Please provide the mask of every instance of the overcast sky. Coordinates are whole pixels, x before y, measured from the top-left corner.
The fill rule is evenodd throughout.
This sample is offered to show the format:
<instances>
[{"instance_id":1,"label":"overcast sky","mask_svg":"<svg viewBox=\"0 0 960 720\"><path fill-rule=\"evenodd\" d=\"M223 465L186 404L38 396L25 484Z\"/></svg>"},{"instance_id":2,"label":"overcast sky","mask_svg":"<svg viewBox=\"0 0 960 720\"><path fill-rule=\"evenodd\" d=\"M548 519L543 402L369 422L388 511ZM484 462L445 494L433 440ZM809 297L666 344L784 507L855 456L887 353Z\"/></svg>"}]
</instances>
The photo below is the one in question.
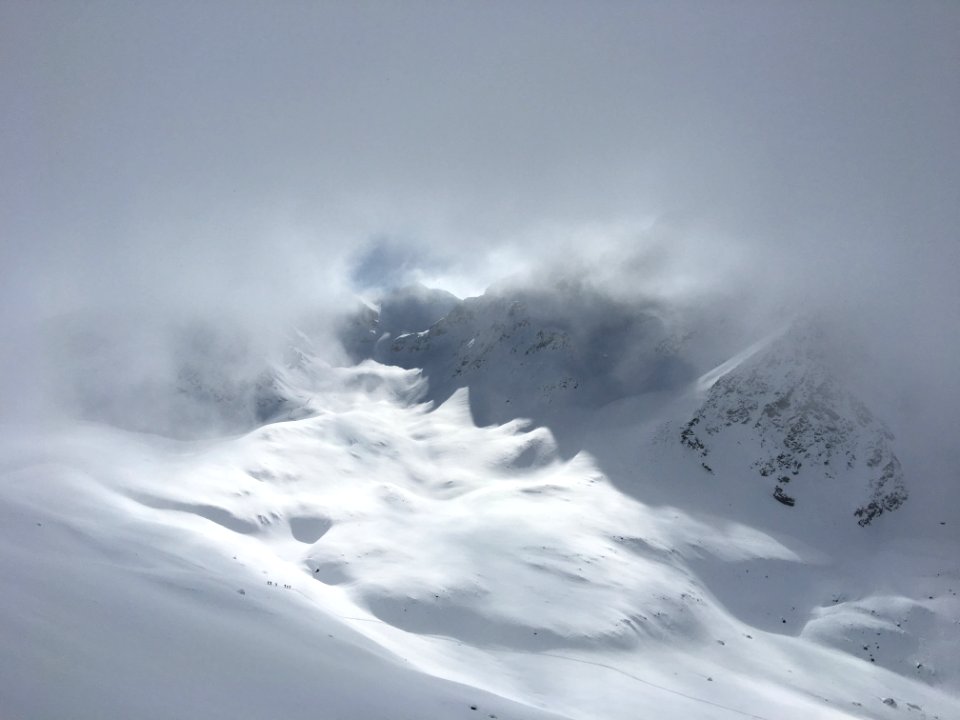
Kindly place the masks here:
<instances>
[{"instance_id":1,"label":"overcast sky","mask_svg":"<svg viewBox=\"0 0 960 720\"><path fill-rule=\"evenodd\" d=\"M3 323L13 325L75 309L160 311L217 308L266 323L315 303L329 303L354 287L387 284L415 277L441 282L456 292L476 292L503 275L565 259L617 290L690 290L724 284L782 291L788 302L817 297L837 311L891 319L892 345L923 349L932 378L952 377L960 316L960 4L953 2L463 2L56 2L4 0L0 4L0 256Z\"/></svg>"},{"instance_id":2,"label":"overcast sky","mask_svg":"<svg viewBox=\"0 0 960 720\"><path fill-rule=\"evenodd\" d=\"M4 296L6 312L58 308L81 301L214 301L225 293L280 302L280 291L309 296L315 280L370 238L397 240L439 274L473 276L473 284L561 246L590 248L590 236L639 242L630 234L657 221L717 257L747 248L759 274L798 260L805 270L845 280L853 263L898 292L950 280L959 262L960 203L960 5L953 2L712 2L546 3L44 2L0 2L0 64Z\"/></svg>"}]
</instances>

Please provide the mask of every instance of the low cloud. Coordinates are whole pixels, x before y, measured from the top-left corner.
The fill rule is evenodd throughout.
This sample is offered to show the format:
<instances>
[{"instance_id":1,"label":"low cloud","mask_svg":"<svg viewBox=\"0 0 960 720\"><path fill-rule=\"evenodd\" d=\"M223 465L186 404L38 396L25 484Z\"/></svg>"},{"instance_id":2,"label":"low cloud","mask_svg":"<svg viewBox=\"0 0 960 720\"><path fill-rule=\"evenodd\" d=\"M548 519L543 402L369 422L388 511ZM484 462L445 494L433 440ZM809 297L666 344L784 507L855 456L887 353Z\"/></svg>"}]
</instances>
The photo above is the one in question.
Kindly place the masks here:
<instances>
[{"instance_id":1,"label":"low cloud","mask_svg":"<svg viewBox=\"0 0 960 720\"><path fill-rule=\"evenodd\" d=\"M33 407L43 365L69 365L72 358L45 356L38 327L62 317L103 317L105 336L141 337L125 329L170 326L185 321L228 322L264 348L302 318L334 315L353 295L419 280L466 296L510 275L531 282L573 274L621 299L651 295L699 303L719 295L749 298L744 311L775 315L812 307L864 332L887 361L887 374L946 413L960 331L960 295L954 275L960 264L960 143L957 138L960 9L949 3L882 4L858 2L785 5L673 2L595 6L579 3L444 5L202 3L198 4L6 4L0 11L2 90L2 320L9 342L3 360L6 392ZM149 366L148 343L136 342L129 363Z\"/></svg>"}]
</instances>

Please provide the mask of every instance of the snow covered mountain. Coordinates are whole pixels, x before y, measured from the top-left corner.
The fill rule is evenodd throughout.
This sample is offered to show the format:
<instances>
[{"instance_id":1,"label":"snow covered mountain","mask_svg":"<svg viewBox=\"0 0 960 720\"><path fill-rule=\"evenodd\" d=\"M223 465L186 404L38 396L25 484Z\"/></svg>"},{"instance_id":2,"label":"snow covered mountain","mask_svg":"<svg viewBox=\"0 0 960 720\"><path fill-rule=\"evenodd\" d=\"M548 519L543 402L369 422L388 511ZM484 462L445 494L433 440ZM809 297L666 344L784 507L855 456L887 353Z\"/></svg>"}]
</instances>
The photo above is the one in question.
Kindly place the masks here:
<instances>
[{"instance_id":1,"label":"snow covered mountain","mask_svg":"<svg viewBox=\"0 0 960 720\"><path fill-rule=\"evenodd\" d=\"M724 328L699 318L680 324L674 309L653 301L640 304L619 301L575 281L562 280L548 289L501 288L459 302L434 322L397 333L384 329L376 310L366 309L345 325L342 334L347 347L368 349L365 356L386 364L421 369L428 382L428 399L441 403L463 386L471 389L471 411L478 424L502 423L517 417L529 417L541 424L573 412L595 409L620 398L642 394L653 395L677 391L693 380L710 357L737 342L723 335ZM389 295L382 302L383 313L391 314L395 296Z\"/></svg>"},{"instance_id":2,"label":"snow covered mountain","mask_svg":"<svg viewBox=\"0 0 960 720\"><path fill-rule=\"evenodd\" d=\"M341 368L321 358L322 340L303 332L282 360L223 377L264 377L280 408L231 436L178 441L123 424L132 410L46 427L6 427L0 437L0 568L9 590L0 600L0 634L11 639L0 657L0 711L13 718L407 718L730 719L953 718L960 714L959 540L952 526L938 524L921 534L896 520L911 479L896 459L894 439L831 371L815 332L799 328L755 344L711 313L688 313L653 303L632 305L570 283L556 290L502 289L461 302L420 288L363 308L340 326L346 350L368 358ZM215 368L241 362L223 343L193 344L174 357L202 366L190 403L220 405Z\"/></svg>"},{"instance_id":3,"label":"snow covered mountain","mask_svg":"<svg viewBox=\"0 0 960 720\"><path fill-rule=\"evenodd\" d=\"M626 305L569 281L549 291L497 291L453 305L448 313L429 324L429 295L401 292L399 302L409 309L412 297L420 297L425 309L413 314L425 320L398 336L385 329L372 308L355 317L344 333L353 348L365 348L378 362L423 370L429 384L429 398L441 403L460 387L471 388L471 411L478 424L502 423L522 416L557 430L571 422L577 424L581 414L625 398L643 397L647 406L657 406L688 393L692 385L706 396L679 433L680 442L703 458L702 469L714 474L712 451L728 456L735 445L741 451L743 467L723 465L728 474L741 473L747 466L771 481L766 491L785 505L793 507L805 483L820 487L819 502L832 505L853 503L850 512L864 527L881 514L895 510L908 498L907 486L891 433L831 370L826 355L828 342L823 328L811 320L799 320L775 338L743 350L735 344L744 340L712 317L687 317L660 304ZM387 296L382 307L389 317L394 298ZM359 335L376 340L362 345L353 339Z\"/></svg>"},{"instance_id":4,"label":"snow covered mountain","mask_svg":"<svg viewBox=\"0 0 960 720\"><path fill-rule=\"evenodd\" d=\"M846 389L830 370L824 356L825 334L813 324L802 322L760 349L726 364L713 374L706 398L680 434L681 442L703 458L703 469L714 472L708 459L714 447L724 444L750 445L755 456L749 465L773 485L772 496L791 507L802 497L807 485L822 484L819 494L834 504L848 502L848 496L860 497L852 513L864 527L878 516L897 509L908 497L903 470L893 448L894 436L853 393Z\"/></svg>"}]
</instances>

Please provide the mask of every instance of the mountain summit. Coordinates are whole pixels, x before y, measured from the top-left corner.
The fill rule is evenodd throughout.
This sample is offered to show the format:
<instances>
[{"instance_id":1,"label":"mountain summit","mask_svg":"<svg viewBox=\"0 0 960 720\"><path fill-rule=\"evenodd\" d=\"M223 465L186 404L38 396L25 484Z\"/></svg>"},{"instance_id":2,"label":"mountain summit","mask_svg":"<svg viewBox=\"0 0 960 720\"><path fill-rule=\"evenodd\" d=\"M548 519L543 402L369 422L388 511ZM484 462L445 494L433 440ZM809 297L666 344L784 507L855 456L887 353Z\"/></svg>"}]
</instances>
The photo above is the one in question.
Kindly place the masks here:
<instances>
[{"instance_id":1,"label":"mountain summit","mask_svg":"<svg viewBox=\"0 0 960 720\"><path fill-rule=\"evenodd\" d=\"M830 368L826 359L824 332L809 320L795 325L769 343L740 360L726 364L709 387L704 400L680 433L680 442L704 458L703 467L712 472L709 457L717 446L734 443L751 447L753 456L749 467L767 480L773 497L789 507L802 500L806 490L813 485L828 483L827 490L838 498L858 497L852 513L864 527L884 513L896 510L908 498L901 464L893 450L894 435L875 417L866 404L844 386Z\"/></svg>"},{"instance_id":2,"label":"mountain summit","mask_svg":"<svg viewBox=\"0 0 960 720\"><path fill-rule=\"evenodd\" d=\"M441 404L459 388L470 388L470 409L477 424L504 423L520 416L551 427L584 422L591 412L628 398L644 398L643 406L664 406L672 399L694 396L698 405L683 421L678 440L701 458L701 466L723 483L725 477L756 473L766 493L790 508L802 501L846 505L861 527L898 508L909 495L891 432L832 370L826 334L817 320L799 320L764 341L750 345L748 336L714 315L686 313L661 302L629 303L618 301L575 282L564 281L552 290L499 289L460 302L426 289L399 292L383 300L380 313L367 307L344 326L342 337L355 356L422 372L428 384L427 398ZM397 324L397 316L420 320ZM408 326L410 331L390 332Z\"/></svg>"}]
</instances>

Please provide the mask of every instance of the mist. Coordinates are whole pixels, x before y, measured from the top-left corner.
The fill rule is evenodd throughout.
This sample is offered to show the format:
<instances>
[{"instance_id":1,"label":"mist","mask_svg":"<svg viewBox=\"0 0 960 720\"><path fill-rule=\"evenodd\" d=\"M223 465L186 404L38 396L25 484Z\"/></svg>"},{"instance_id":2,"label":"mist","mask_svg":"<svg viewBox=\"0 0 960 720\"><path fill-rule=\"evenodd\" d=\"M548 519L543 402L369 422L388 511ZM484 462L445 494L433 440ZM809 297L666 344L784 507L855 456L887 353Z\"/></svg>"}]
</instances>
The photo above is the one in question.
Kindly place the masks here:
<instances>
[{"instance_id":1,"label":"mist","mask_svg":"<svg viewBox=\"0 0 960 720\"><path fill-rule=\"evenodd\" d=\"M323 329L363 295L418 281L465 297L503 280L548 286L557 276L575 276L622 301L657 297L694 305L737 296L743 317L816 310L867 343L872 375L919 421L940 425L958 418L954 359L960 349L960 238L960 82L960 9L953 3L808 2L502 3L13 3L0 6L0 90L2 97L0 249L5 416L20 417L58 404L57 378L85 368L70 352L53 352L47 338L65 326L95 329L115 357L110 383L135 387L148 367L163 368L179 328L203 324L231 329L251 357L268 357L297 323Z\"/></svg>"}]
</instances>

